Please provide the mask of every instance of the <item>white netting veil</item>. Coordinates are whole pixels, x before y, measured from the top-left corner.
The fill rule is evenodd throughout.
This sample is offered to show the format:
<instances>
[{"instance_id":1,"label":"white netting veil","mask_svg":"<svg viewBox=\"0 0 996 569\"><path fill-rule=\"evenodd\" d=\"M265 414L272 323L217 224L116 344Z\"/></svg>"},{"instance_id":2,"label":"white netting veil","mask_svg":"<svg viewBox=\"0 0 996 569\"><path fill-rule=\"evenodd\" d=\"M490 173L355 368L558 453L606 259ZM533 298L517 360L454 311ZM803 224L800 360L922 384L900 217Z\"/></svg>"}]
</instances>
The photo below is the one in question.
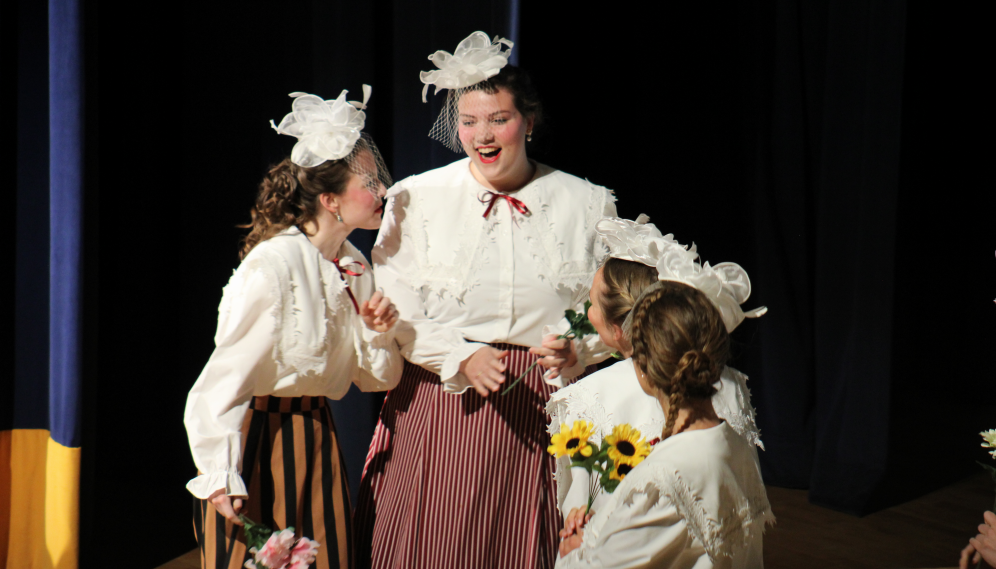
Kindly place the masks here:
<instances>
[{"instance_id":1,"label":"white netting veil","mask_svg":"<svg viewBox=\"0 0 996 569\"><path fill-rule=\"evenodd\" d=\"M343 90L335 100L324 100L315 95L299 92L289 94L294 99L291 111L277 124L270 120L271 127L278 132L298 139L291 153L290 159L294 164L306 168L316 167L328 161L343 160L353 173L364 178L364 184L374 195L383 194L382 189L392 186L391 177L382 156L372 138L362 131L366 118L365 110L372 90L369 85L363 85L363 101L346 101L347 90Z\"/></svg>"},{"instance_id":2,"label":"white netting veil","mask_svg":"<svg viewBox=\"0 0 996 569\"><path fill-rule=\"evenodd\" d=\"M422 93L423 102L427 102L428 90L431 85L435 86L434 94L444 89L448 91L442 109L429 134L430 137L441 142L456 153L464 152L460 139L458 130L460 115L459 103L465 94L475 91L483 91L489 94L495 94L495 88L485 81L498 74L508 63L509 54L514 44L508 40L497 36L492 40L483 32L478 31L461 41L452 54L441 50L430 55L429 59L438 69L431 71L422 71L419 76L424 85ZM472 114L479 120L483 119L476 112Z\"/></svg>"}]
</instances>

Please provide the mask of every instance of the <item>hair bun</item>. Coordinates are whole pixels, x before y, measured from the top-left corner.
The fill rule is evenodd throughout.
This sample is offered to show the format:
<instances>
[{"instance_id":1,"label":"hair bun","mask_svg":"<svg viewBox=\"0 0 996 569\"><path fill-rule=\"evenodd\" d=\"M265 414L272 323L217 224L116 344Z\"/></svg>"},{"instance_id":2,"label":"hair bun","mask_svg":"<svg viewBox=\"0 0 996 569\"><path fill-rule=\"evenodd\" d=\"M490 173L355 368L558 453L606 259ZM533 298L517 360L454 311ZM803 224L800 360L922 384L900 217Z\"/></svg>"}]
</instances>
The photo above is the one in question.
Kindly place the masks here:
<instances>
[{"instance_id":1,"label":"hair bun","mask_svg":"<svg viewBox=\"0 0 996 569\"><path fill-rule=\"evenodd\" d=\"M710 398L715 392L713 385L719 378L718 367L709 355L699 350L691 350L684 353L679 362L677 376L685 383L687 395L694 398Z\"/></svg>"}]
</instances>

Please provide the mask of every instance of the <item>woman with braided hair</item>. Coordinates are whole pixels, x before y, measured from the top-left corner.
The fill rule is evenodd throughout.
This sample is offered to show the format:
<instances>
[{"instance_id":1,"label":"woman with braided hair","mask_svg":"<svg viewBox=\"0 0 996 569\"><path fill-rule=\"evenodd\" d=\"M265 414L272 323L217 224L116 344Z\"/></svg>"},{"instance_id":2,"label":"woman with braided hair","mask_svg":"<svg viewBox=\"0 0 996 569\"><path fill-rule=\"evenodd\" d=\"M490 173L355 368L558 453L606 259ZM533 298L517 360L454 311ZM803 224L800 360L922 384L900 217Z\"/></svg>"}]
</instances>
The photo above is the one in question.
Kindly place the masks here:
<instances>
[{"instance_id":1,"label":"woman with braided hair","mask_svg":"<svg viewBox=\"0 0 996 569\"><path fill-rule=\"evenodd\" d=\"M295 92L294 110L274 129L300 138L290 157L270 169L260 186L239 266L222 293L214 351L188 395L184 420L198 475L186 485L195 499L194 526L203 568L238 569L254 557L247 549L240 514L277 531L293 527L297 537L306 537L319 543L314 558L297 560L315 569L354 567L350 502L343 461L326 398L341 399L353 383L365 391L388 390L399 381L403 363L394 337L398 313L391 301L376 289L371 272L364 270L366 259L346 238L356 228L377 229L383 212L383 195L391 181L373 141L361 134L365 103L346 102L344 90L338 99L326 102L315 96Z\"/></svg>"},{"instance_id":2,"label":"woman with braided hair","mask_svg":"<svg viewBox=\"0 0 996 569\"><path fill-rule=\"evenodd\" d=\"M554 393L546 408L551 418L549 429L551 434L559 432L565 424L569 428L579 419L593 424L591 442L597 445L619 424L628 424L651 442L657 439L666 419L665 414L655 398L644 393L639 384L631 357L633 349L628 339L626 322L636 301L645 290L661 278L684 279L690 283L699 282L721 308L727 332L732 331L744 317L758 315L763 309L744 313L738 307L749 295L749 278L740 267L727 263L702 269L694 259L697 252L685 248L668 235L664 235L642 214L635 222L618 218L604 218L595 226L610 256L596 272L591 289L588 316L603 342L615 350L624 359ZM713 386L712 405L718 417L753 445L763 448L746 384L747 377L732 367L724 366ZM557 459L558 504L563 515L588 502L591 476L583 467L571 467L569 456L563 455ZM591 508L597 512L609 495L599 491Z\"/></svg>"},{"instance_id":3,"label":"woman with braided hair","mask_svg":"<svg viewBox=\"0 0 996 569\"><path fill-rule=\"evenodd\" d=\"M667 417L660 439L647 458L630 471L598 511L585 515L583 508L576 508L567 516L573 528L561 543L558 569L587 567L762 568L762 534L766 523L773 522L754 447L717 416L710 400L729 355L729 337L719 309L702 291L684 282L663 281L650 286L636 302L630 324L634 366L642 390L657 400Z\"/></svg>"}]
</instances>

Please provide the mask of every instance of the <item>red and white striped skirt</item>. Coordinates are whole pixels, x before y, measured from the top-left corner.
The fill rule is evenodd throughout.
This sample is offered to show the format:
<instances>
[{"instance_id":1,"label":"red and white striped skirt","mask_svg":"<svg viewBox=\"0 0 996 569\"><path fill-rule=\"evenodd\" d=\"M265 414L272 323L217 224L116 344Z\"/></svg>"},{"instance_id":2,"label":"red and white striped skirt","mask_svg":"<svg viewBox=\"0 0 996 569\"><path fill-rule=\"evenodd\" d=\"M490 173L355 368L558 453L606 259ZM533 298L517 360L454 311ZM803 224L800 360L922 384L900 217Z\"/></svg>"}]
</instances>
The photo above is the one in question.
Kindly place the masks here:
<instances>
[{"instance_id":1,"label":"red and white striped skirt","mask_svg":"<svg viewBox=\"0 0 996 569\"><path fill-rule=\"evenodd\" d=\"M346 468L337 442L331 414L324 397L279 398L263 396L253 398L245 417L242 430L242 477L248 492L245 516L276 530L293 526L297 537L308 537L319 542L318 557L312 569L352 568L354 556L348 485L345 478ZM201 554L201 566L205 569L241 569L252 556L248 553L242 528L233 524L216 511L210 501L194 499L194 527Z\"/></svg>"},{"instance_id":2,"label":"red and white striped skirt","mask_svg":"<svg viewBox=\"0 0 996 569\"><path fill-rule=\"evenodd\" d=\"M504 397L500 390L484 399L472 388L460 395L445 394L438 375L406 362L400 385L387 395L366 461L354 523L357 539L357 566L380 569L553 568L556 557L562 520L557 509L553 459L548 453L546 402L556 389L542 381L543 368L539 365ZM498 350L510 350L505 386L526 370L536 359L524 346L492 344Z\"/></svg>"}]
</instances>

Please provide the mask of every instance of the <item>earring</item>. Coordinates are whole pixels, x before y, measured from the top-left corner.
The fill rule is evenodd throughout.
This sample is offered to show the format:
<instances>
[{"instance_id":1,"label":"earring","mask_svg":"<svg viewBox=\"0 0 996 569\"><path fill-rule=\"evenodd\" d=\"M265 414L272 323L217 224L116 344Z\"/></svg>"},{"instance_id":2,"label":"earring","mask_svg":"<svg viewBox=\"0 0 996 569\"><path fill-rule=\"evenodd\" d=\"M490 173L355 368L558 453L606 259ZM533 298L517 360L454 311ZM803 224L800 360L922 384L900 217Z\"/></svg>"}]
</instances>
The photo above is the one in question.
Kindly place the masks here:
<instances>
[{"instance_id":1,"label":"earring","mask_svg":"<svg viewBox=\"0 0 996 569\"><path fill-rule=\"evenodd\" d=\"M526 135L526 140L529 142L533 141L532 140L532 131L528 131Z\"/></svg>"},{"instance_id":2,"label":"earring","mask_svg":"<svg viewBox=\"0 0 996 569\"><path fill-rule=\"evenodd\" d=\"M334 211L337 221L342 224L343 220L341 216L337 210L335 213Z\"/></svg>"}]
</instances>

